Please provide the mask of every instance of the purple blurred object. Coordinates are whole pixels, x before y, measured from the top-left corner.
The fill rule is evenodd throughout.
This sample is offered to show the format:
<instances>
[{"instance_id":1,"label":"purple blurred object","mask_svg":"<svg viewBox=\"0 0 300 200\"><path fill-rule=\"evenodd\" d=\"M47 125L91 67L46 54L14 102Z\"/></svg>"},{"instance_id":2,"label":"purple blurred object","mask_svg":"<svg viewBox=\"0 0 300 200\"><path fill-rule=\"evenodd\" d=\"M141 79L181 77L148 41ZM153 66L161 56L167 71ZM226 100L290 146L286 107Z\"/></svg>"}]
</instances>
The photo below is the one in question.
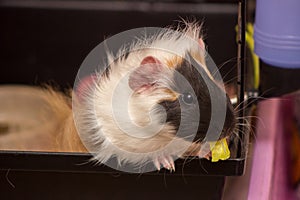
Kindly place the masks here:
<instances>
[{"instance_id":1,"label":"purple blurred object","mask_svg":"<svg viewBox=\"0 0 300 200\"><path fill-rule=\"evenodd\" d=\"M256 13L254 30L255 48L255 53L266 63L274 66L286 68L300 68L300 0L257 0L256 5Z\"/></svg>"}]
</instances>

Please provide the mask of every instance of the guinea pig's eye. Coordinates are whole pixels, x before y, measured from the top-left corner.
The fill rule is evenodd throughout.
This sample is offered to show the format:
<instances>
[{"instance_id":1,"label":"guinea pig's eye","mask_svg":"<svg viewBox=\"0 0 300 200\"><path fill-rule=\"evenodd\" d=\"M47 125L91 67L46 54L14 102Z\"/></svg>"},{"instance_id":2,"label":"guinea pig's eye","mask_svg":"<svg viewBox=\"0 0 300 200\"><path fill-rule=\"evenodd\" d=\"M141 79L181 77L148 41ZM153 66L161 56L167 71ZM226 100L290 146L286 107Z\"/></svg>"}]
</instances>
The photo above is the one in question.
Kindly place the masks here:
<instances>
[{"instance_id":1,"label":"guinea pig's eye","mask_svg":"<svg viewBox=\"0 0 300 200\"><path fill-rule=\"evenodd\" d=\"M194 98L192 94L190 93L184 93L180 96L182 96L182 99L184 103L188 104L192 104L194 102Z\"/></svg>"}]
</instances>

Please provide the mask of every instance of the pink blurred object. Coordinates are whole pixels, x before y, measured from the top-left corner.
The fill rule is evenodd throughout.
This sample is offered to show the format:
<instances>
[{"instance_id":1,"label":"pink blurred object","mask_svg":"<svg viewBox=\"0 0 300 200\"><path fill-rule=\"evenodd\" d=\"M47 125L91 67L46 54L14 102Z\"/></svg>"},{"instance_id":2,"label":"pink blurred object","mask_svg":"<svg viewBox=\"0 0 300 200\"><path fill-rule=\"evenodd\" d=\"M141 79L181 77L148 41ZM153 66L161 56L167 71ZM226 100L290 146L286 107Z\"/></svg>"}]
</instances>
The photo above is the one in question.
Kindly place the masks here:
<instances>
[{"instance_id":1,"label":"pink blurred object","mask_svg":"<svg viewBox=\"0 0 300 200\"><path fill-rule=\"evenodd\" d=\"M248 198L250 200L296 200L296 195L289 180L290 175L289 170L290 165L288 148L289 144L290 134L285 127L292 118L293 116L293 101L291 97L283 97L281 98L277 98L261 101L258 106L258 116L255 145L254 147L253 160Z\"/></svg>"}]
</instances>

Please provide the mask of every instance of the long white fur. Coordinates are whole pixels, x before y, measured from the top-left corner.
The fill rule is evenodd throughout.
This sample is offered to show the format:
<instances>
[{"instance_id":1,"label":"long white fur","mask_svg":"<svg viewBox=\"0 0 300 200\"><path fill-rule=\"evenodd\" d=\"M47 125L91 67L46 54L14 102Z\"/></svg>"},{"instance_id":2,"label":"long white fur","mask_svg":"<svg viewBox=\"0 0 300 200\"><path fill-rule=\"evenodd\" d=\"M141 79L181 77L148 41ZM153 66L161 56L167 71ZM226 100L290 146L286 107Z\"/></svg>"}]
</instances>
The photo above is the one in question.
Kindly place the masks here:
<instances>
[{"instance_id":1,"label":"long white fur","mask_svg":"<svg viewBox=\"0 0 300 200\"><path fill-rule=\"evenodd\" d=\"M150 38L141 38L128 49L121 49L116 59L108 53L108 57L110 64L110 72L108 78L98 73L94 85L90 89L85 92L84 101L76 101L74 110L76 126L80 136L88 150L94 153L94 158L100 162L104 162L115 155L120 163L127 162L140 165L154 160L159 157L169 155L180 157L187 149L192 144L180 138L174 137L175 133L174 127L167 123L160 124L165 118L165 112L153 110L153 108L161 99L172 98L169 94L162 91L163 88L158 88L153 92L135 95L128 85L128 75L137 67L139 67L143 59L148 56L153 56L159 60L166 66L168 60L172 60L175 56L184 57L187 51L196 56L195 59L205 67L205 51L200 46L198 41L201 36L201 26L195 23L186 23L186 28L182 29L172 30L166 29L160 33ZM172 85L172 69L165 68L163 74L169 79L164 79L166 87ZM124 54L128 52L130 52L126 58ZM113 109L116 109L115 114Z\"/></svg>"}]
</instances>

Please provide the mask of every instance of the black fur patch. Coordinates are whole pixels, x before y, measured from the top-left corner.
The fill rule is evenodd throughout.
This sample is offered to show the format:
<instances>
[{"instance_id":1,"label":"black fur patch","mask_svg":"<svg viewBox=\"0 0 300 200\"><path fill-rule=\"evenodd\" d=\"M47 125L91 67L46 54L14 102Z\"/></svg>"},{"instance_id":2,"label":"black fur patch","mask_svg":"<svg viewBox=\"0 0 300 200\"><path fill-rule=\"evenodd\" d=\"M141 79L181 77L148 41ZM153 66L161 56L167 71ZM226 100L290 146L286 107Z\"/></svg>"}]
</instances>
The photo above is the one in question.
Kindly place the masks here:
<instances>
[{"instance_id":1,"label":"black fur patch","mask_svg":"<svg viewBox=\"0 0 300 200\"><path fill-rule=\"evenodd\" d=\"M181 95L177 100L173 101L165 100L159 103L167 110L167 122L173 125L177 131L177 136L187 138L188 140L201 141L205 138L211 119L211 99L210 92L212 92L212 96L218 98L218 94L225 94L209 77L204 69L189 55L187 55L183 62L176 67L177 73L175 73L174 78L175 85L172 89ZM227 106L225 123L223 129L221 127L222 136L225 136L225 132L230 132L233 126L234 116L231 104L228 102L230 105ZM187 93L191 94L196 100L191 104L185 103L182 95L186 94ZM195 135L194 139L191 138Z\"/></svg>"}]
</instances>

